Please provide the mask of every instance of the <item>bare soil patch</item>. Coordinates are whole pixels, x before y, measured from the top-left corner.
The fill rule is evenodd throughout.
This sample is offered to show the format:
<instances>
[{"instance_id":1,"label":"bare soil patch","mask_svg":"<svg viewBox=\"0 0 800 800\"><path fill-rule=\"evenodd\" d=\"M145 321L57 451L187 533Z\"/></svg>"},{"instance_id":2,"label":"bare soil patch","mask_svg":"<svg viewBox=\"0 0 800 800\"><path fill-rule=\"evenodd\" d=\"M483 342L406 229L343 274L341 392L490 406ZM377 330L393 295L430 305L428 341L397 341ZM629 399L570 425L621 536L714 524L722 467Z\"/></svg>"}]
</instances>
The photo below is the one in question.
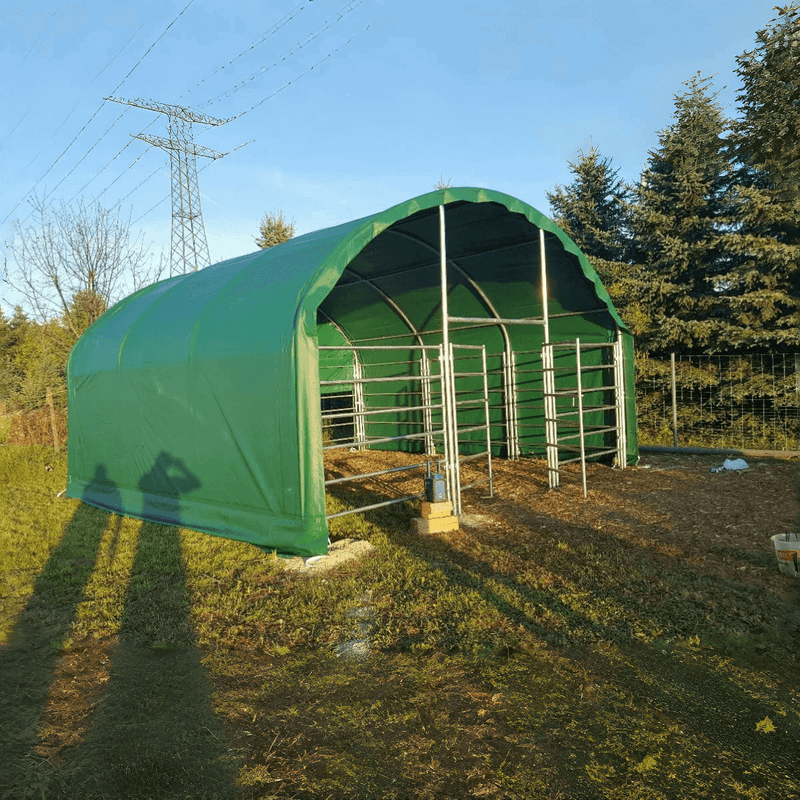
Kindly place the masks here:
<instances>
[{"instance_id":1,"label":"bare soil patch","mask_svg":"<svg viewBox=\"0 0 800 800\"><path fill-rule=\"evenodd\" d=\"M797 460L749 459L747 471L711 473L711 467L721 464L725 458L717 455L647 454L636 467L619 470L593 463L587 466L588 498L583 498L578 464L563 467L560 489L549 491L545 461L539 459L493 460L494 496L488 498L488 485L464 493L462 529L487 531L498 537L526 538L531 531L545 528L550 536L567 537L577 534L593 538L598 545L607 540L621 540L648 549L648 555L660 560L688 564L698 573L771 589L783 598L796 595L797 583L779 573L770 536L799 529L800 517L798 466ZM392 475L361 481L362 490L347 489L337 494L345 502L362 502L423 491L423 480L421 472ZM421 460L419 455L368 451L340 455L326 463L326 471L337 474L374 471ZM462 467L462 484L487 476L484 462Z\"/></svg>"}]
</instances>

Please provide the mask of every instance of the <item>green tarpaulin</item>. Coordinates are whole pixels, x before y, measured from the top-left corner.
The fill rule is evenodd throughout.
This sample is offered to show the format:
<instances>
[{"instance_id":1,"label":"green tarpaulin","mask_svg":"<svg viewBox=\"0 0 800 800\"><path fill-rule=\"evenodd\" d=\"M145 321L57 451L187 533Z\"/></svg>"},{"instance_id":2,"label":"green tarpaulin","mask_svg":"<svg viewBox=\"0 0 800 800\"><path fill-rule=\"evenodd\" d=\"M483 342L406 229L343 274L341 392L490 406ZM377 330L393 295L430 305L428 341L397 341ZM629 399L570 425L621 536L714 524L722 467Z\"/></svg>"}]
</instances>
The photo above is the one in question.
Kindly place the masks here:
<instances>
[{"instance_id":1,"label":"green tarpaulin","mask_svg":"<svg viewBox=\"0 0 800 800\"><path fill-rule=\"evenodd\" d=\"M438 344L441 338L438 205L446 206L450 314L464 316L534 317L543 313L539 279L539 229L545 230L551 339L609 342L622 330L626 354L628 462L637 456L631 339L590 263L554 223L520 200L498 192L475 188L452 188L414 198L375 215L298 237L286 243L160 282L135 293L109 309L78 341L68 361L69 433L69 496L119 513L245 541L286 554L317 555L327 551L319 380L352 380L352 360L337 351L318 351L318 344L369 342ZM514 325L453 331L453 342L485 344L491 357L498 357L508 336L521 370L541 347L541 327ZM541 411L520 412L522 452L543 453Z\"/></svg>"}]
</instances>

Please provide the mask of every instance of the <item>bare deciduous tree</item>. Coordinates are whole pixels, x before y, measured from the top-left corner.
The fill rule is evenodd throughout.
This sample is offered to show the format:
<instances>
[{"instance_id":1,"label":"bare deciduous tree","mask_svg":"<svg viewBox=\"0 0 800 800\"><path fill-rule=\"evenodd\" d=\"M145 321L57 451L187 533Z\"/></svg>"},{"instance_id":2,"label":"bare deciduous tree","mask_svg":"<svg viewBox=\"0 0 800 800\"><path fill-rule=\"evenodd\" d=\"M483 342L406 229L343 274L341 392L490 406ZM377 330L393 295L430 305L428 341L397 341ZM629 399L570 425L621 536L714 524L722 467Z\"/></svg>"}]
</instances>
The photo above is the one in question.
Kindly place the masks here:
<instances>
[{"instance_id":1,"label":"bare deciduous tree","mask_svg":"<svg viewBox=\"0 0 800 800\"><path fill-rule=\"evenodd\" d=\"M9 285L24 296L34 316L43 322L58 317L76 338L112 304L126 295L131 287L135 291L158 280L164 269L164 257L154 260L141 235L132 235L130 222L97 204L49 205L43 200L33 198L34 222L25 227L19 222L15 223L13 241L7 245L17 265L6 279Z\"/></svg>"}]
</instances>

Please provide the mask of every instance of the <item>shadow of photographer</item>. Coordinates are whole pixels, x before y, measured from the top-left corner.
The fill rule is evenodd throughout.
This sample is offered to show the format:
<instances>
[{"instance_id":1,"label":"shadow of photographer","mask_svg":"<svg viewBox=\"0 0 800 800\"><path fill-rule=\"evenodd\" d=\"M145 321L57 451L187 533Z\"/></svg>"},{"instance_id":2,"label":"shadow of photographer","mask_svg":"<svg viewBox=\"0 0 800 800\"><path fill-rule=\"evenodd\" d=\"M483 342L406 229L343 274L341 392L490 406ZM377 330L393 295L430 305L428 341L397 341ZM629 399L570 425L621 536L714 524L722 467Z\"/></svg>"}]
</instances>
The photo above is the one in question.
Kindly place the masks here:
<instances>
[{"instance_id":1,"label":"shadow of photographer","mask_svg":"<svg viewBox=\"0 0 800 800\"><path fill-rule=\"evenodd\" d=\"M30 787L32 766L29 754L37 742L39 722L52 684L55 666L63 642L67 637L95 566L101 540L109 521L109 512L81 502L65 529L63 534L34 583L33 592L17 619L6 647L0 650L0 780L0 787L10 792ZM113 496L117 488L109 481L105 464L97 464L92 482L87 486L87 495L101 491Z\"/></svg>"},{"instance_id":2,"label":"shadow of photographer","mask_svg":"<svg viewBox=\"0 0 800 800\"><path fill-rule=\"evenodd\" d=\"M182 460L162 451L138 485L143 494L142 523L123 610L118 641L111 654L112 664L107 691L93 714L89 731L79 746L65 753L63 765L53 776L52 789L76 797L159 797L234 798L234 767L222 727L212 708L211 687L203 667L190 616L190 598L185 582L178 525L181 518L180 497L200 487L200 482Z\"/></svg>"}]
</instances>

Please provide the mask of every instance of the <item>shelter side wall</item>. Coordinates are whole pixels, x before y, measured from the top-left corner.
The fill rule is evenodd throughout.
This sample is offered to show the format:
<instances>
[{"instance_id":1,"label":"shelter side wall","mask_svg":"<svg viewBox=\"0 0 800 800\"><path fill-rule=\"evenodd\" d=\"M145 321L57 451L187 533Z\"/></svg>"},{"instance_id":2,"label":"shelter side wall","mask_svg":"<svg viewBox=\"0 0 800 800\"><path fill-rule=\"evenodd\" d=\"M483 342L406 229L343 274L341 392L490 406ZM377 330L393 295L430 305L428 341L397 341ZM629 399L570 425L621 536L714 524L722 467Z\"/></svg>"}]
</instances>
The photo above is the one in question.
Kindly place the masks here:
<instances>
[{"instance_id":1,"label":"shelter side wall","mask_svg":"<svg viewBox=\"0 0 800 800\"><path fill-rule=\"evenodd\" d=\"M300 475L298 439L299 421L296 385L283 380L284 353L276 356L263 355L210 359L149 369L144 375L140 370L98 373L72 382L71 390L81 401L72 404L70 416L70 473L68 494L107 508L112 500L121 512L134 517L186 527L292 553L311 555L327 551L327 534L308 520Z\"/></svg>"}]
</instances>

